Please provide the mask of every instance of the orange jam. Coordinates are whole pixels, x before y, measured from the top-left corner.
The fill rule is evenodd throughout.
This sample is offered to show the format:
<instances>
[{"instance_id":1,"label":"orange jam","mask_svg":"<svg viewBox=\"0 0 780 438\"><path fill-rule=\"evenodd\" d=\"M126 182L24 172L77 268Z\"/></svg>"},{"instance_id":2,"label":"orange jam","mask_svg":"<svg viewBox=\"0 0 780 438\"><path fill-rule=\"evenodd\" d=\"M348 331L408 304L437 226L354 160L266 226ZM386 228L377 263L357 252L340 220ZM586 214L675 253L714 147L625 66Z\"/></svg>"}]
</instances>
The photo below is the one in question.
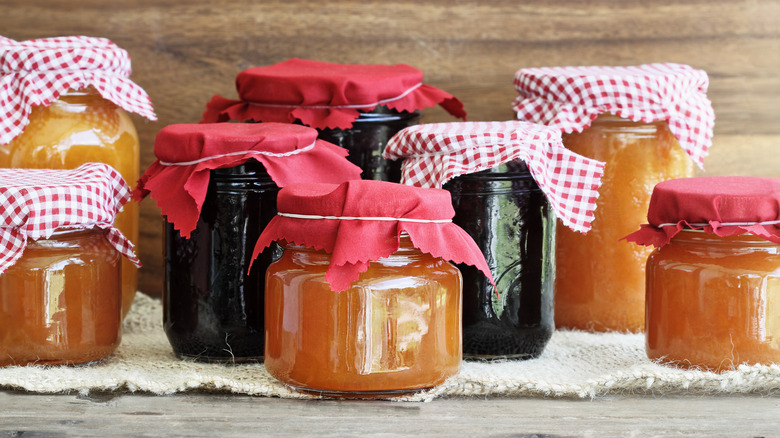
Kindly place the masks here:
<instances>
[{"instance_id":1,"label":"orange jam","mask_svg":"<svg viewBox=\"0 0 780 438\"><path fill-rule=\"evenodd\" d=\"M389 257L371 262L367 271L345 292L333 292L324 277L331 258L328 253L287 244L281 258L268 268L266 280L266 326L265 365L270 374L296 389L325 395L349 397L369 397L415 392L441 383L458 372L462 356L461 327L461 295L462 281L458 269L448 262L421 252L412 246L408 237L404 237L398 251Z\"/></svg>"},{"instance_id":2,"label":"orange jam","mask_svg":"<svg viewBox=\"0 0 780 438\"><path fill-rule=\"evenodd\" d=\"M674 237L669 244L654 251L648 260L647 269L646 339L648 357L683 367L693 367L716 371L734 369L738 364L780 363L780 246L751 234L722 237L698 231L684 230Z\"/></svg>"},{"instance_id":3,"label":"orange jam","mask_svg":"<svg viewBox=\"0 0 780 438\"><path fill-rule=\"evenodd\" d=\"M122 108L103 98L92 86L78 91L70 90L48 106L34 106L29 117L30 122L22 134L6 145L0 145L0 167L15 168L38 168L71 169L88 162L100 162L108 164L115 168L129 184L133 184L139 179L139 140L134 126L128 114ZM132 242L138 242L138 204L130 201L116 217L115 226ZM128 260L123 257L123 316L130 309L137 287L137 268Z\"/></svg>"},{"instance_id":4,"label":"orange jam","mask_svg":"<svg viewBox=\"0 0 780 438\"><path fill-rule=\"evenodd\" d=\"M105 231L98 229L57 231L49 239L29 240L22 257L4 273L0 275L0 366L34 364L77 364L95 361L110 355L121 342L121 298L120 255L105 237Z\"/></svg>"},{"instance_id":5,"label":"orange jam","mask_svg":"<svg viewBox=\"0 0 780 438\"><path fill-rule=\"evenodd\" d=\"M651 123L635 122L610 115L601 115L583 133L563 134L564 145L575 153L594 159L606 162L605 170L592 229L586 234L576 232L558 223L556 231L556 243L555 322L557 327L598 331L622 331L641 332L644 327L644 301L645 263L652 250L620 239L639 228L646 220L646 214L654 185L664 180L692 176L693 162L682 149L664 121Z\"/></svg>"}]
</instances>

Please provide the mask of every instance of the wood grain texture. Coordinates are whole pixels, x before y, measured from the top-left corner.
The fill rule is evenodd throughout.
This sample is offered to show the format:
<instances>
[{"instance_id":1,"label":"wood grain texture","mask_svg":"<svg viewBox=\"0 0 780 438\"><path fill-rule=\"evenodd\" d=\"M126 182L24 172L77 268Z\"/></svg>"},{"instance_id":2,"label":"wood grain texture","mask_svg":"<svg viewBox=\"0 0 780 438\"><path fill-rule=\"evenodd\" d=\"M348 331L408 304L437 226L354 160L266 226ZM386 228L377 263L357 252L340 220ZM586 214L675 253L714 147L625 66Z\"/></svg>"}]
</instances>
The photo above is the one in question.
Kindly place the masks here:
<instances>
[{"instance_id":1,"label":"wood grain texture","mask_svg":"<svg viewBox=\"0 0 780 438\"><path fill-rule=\"evenodd\" d=\"M444 89L463 99L471 120L511 120L512 77L517 68L550 65L624 65L662 61L686 63L707 71L711 77L710 96L717 114L715 148L706 162L710 174L780 175L780 156L773 147L780 139L780 2L767 0L710 0L672 1L613 0L513 1L439 0L425 1L338 0L329 2L301 0L274 1L220 0L123 0L108 3L100 0L0 0L0 34L15 39L78 34L107 37L129 51L133 61L133 79L149 92L160 119L155 124L135 116L142 144L142 170L154 160L152 150L155 133L170 123L198 122L206 101L214 94L235 98L234 79L239 70L298 57L348 63L406 63L424 70L427 83ZM140 254L145 266L140 275L140 289L153 294L160 292L162 278L160 213L150 200L142 203ZM423 121L431 122L452 120L442 109L428 110Z\"/></svg>"}]
</instances>

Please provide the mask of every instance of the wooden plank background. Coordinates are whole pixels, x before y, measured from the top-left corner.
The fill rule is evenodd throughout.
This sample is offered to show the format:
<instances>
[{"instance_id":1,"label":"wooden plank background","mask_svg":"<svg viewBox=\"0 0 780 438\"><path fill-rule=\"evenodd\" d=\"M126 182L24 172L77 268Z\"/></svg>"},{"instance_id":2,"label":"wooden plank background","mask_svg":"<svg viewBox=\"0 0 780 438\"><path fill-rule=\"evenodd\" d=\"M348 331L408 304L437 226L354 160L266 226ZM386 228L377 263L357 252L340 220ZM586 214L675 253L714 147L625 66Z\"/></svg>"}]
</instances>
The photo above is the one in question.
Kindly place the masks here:
<instances>
[{"instance_id":1,"label":"wooden plank background","mask_svg":"<svg viewBox=\"0 0 780 438\"><path fill-rule=\"evenodd\" d=\"M130 52L133 63L133 80L149 91L160 120L153 123L134 116L142 144L141 169L153 162L152 146L156 133L167 124L199 121L205 103L214 94L235 98L234 77L241 70L297 57L347 63L407 63L425 71L425 82L446 90L462 99L471 120L511 120L512 74L520 67L560 65L626 65L661 61L685 63L708 71L711 81L709 94L717 114L714 147L705 164L709 174L780 176L780 156L775 148L780 137L780 2L768 0L581 0L499 0L491 1L463 0L393 1L380 0L286 1L211 0L0 0L0 34L18 40L76 34L107 37ZM162 282L160 213L151 201L143 202L140 253L145 266L140 273L140 290L159 294ZM423 122L452 120L442 109L427 110Z\"/></svg>"}]
</instances>

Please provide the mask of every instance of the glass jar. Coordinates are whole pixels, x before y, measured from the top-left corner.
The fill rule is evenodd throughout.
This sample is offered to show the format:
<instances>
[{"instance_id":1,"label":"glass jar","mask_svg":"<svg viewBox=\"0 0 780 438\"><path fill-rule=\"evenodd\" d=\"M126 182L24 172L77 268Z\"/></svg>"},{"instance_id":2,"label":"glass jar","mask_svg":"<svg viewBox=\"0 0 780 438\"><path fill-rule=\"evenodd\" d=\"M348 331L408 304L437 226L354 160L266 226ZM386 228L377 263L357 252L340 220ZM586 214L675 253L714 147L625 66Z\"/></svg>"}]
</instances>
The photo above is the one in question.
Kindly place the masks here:
<instances>
[{"instance_id":1,"label":"glass jar","mask_svg":"<svg viewBox=\"0 0 780 438\"><path fill-rule=\"evenodd\" d=\"M419 391L437 385L458 372L461 360L461 277L458 269L445 260L421 252L413 247L408 236L402 235L399 250L389 257L370 262L368 269L347 291L333 292L324 277L330 262L329 253L285 243L283 255L268 268L266 291L266 334L265 367L272 376L301 391L331 396L350 397L387 396Z\"/></svg>"},{"instance_id":2,"label":"glass jar","mask_svg":"<svg viewBox=\"0 0 780 438\"><path fill-rule=\"evenodd\" d=\"M100 360L114 352L121 340L121 272L120 255L105 237L106 231L95 228L84 230L57 230L49 239L29 240L21 258L0 277L0 366L33 364L38 365L80 364Z\"/></svg>"},{"instance_id":3,"label":"glass jar","mask_svg":"<svg viewBox=\"0 0 780 438\"><path fill-rule=\"evenodd\" d=\"M139 179L139 140L133 123L126 111L104 98L92 86L81 90L69 90L48 106L34 106L29 117L29 124L22 133L7 145L0 145L0 167L70 169L89 162L101 162L113 166L130 185ZM131 202L125 205L123 211L117 214L115 225L130 241L137 242L139 214L137 203ZM124 316L132 304L137 288L137 268L128 260L123 258L122 263L122 307Z\"/></svg>"},{"instance_id":4,"label":"glass jar","mask_svg":"<svg viewBox=\"0 0 780 438\"><path fill-rule=\"evenodd\" d=\"M165 281L163 294L164 328L175 353L180 357L209 362L236 362L262 360L264 340L264 306L265 270L274 258L274 248L268 248L256 260L251 271L247 274L255 243L261 231L276 214L276 198L279 189L259 162L252 160L235 167L212 170L208 189L196 227L189 239L184 238L170 223L166 224L164 241Z\"/></svg>"},{"instance_id":5,"label":"glass jar","mask_svg":"<svg viewBox=\"0 0 780 438\"><path fill-rule=\"evenodd\" d=\"M371 111L361 112L351 128L345 129L318 129L319 138L349 150L348 160L362 169L361 179L365 179L400 182L401 176L401 160L386 160L382 156L385 147L390 138L403 129L417 122L421 115L418 111L410 112L393 110L381 105Z\"/></svg>"},{"instance_id":6,"label":"glass jar","mask_svg":"<svg viewBox=\"0 0 780 438\"><path fill-rule=\"evenodd\" d=\"M479 270L470 265L457 265L463 276L463 352L466 359L494 359L498 358L529 359L540 355L554 331L553 309L554 249L555 218L545 196L534 180L523 161L515 160L484 171L458 176L443 186L451 192L455 214L453 222L463 228L476 242L482 251L495 279L497 291Z\"/></svg>"},{"instance_id":7,"label":"glass jar","mask_svg":"<svg viewBox=\"0 0 780 438\"><path fill-rule=\"evenodd\" d=\"M750 234L724 237L693 230L684 230L671 239L670 243L654 251L647 262L646 337L647 354L649 358L687 368L701 368L714 371L735 369L739 364L780 363L780 245Z\"/></svg>"},{"instance_id":8,"label":"glass jar","mask_svg":"<svg viewBox=\"0 0 780 438\"><path fill-rule=\"evenodd\" d=\"M665 121L649 123L635 122L608 114L597 117L589 128L580 133L563 134L563 144L575 153L606 163L592 229L586 235L573 231L562 225L557 225L556 240L555 323L557 327L598 331L622 331L641 332L644 327L644 299L645 265L651 250L620 239L635 230L644 222L653 187L660 181L693 176L693 162L679 145Z\"/></svg>"}]
</instances>

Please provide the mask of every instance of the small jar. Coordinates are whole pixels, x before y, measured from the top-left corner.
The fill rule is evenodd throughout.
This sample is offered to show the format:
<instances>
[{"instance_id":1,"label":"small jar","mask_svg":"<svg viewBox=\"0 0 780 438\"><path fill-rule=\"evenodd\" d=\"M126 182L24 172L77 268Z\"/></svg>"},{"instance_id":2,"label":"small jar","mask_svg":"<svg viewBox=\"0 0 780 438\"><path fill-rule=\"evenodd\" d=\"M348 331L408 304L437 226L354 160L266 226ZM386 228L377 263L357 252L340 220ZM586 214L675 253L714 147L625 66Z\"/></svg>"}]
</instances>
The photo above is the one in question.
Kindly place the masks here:
<instances>
[{"instance_id":1,"label":"small jar","mask_svg":"<svg viewBox=\"0 0 780 438\"><path fill-rule=\"evenodd\" d=\"M252 161L238 166L211 170L209 185L196 227L189 238L183 238L171 223L166 223L164 245L165 276L163 326L174 352L179 357L209 362L261 360L263 355L264 323L264 301L263 297L265 271L273 259L274 250L270 248L263 252L252 271L247 273L252 254L251 243L256 241L262 229L276 213L276 195L279 189L259 162Z\"/></svg>"},{"instance_id":2,"label":"small jar","mask_svg":"<svg viewBox=\"0 0 780 438\"><path fill-rule=\"evenodd\" d=\"M718 372L735 369L740 364L761 364L780 363L780 245L757 236L749 234L722 237L697 230L686 229L674 236L668 244L654 251L648 259L647 267L646 342L647 354L650 359L686 368L700 368Z\"/></svg>"},{"instance_id":3,"label":"small jar","mask_svg":"<svg viewBox=\"0 0 780 438\"><path fill-rule=\"evenodd\" d=\"M156 119L151 104L145 92L130 80L130 59L128 53L104 38L66 37L34 40L17 43L10 40L0 41L0 62L3 66L3 79L19 85L7 88L18 94L10 102L24 102L30 105L27 126L9 141L0 141L0 167L31 168L74 169L85 163L99 162L108 164L118 171L126 181L136 182L139 176L139 138L128 111L138 113L152 120ZM122 314L126 314L131 306L138 287L138 271L128 259L122 259ZM115 225L132 241L139 241L139 211L136 203L128 203L117 216ZM52 95L56 98L49 102L40 100ZM56 75L58 80L41 80ZM23 111L13 110L13 114L22 115Z\"/></svg>"},{"instance_id":4,"label":"small jar","mask_svg":"<svg viewBox=\"0 0 780 438\"><path fill-rule=\"evenodd\" d=\"M381 156L390 138L403 129L417 122L420 117L420 111L409 112L392 110L384 106L378 106L373 110L360 113L359 117L354 121L351 128L339 129L319 129L319 138L345 148L349 154L347 158L363 170L361 177L365 179L401 182L401 161L386 160Z\"/></svg>"},{"instance_id":5,"label":"small jar","mask_svg":"<svg viewBox=\"0 0 780 438\"><path fill-rule=\"evenodd\" d=\"M265 366L270 374L296 389L323 395L364 397L393 395L419 391L439 384L459 370L461 358L460 317L461 307L461 279L458 269L445 260L424 253L413 246L408 236L402 236L398 250L388 257L371 262L368 268L348 290L334 293L324 278L332 257L326 252L287 243L281 258L269 267L267 275L266 298L266 341Z\"/></svg>"},{"instance_id":6,"label":"small jar","mask_svg":"<svg viewBox=\"0 0 780 438\"><path fill-rule=\"evenodd\" d=\"M653 186L668 179L693 176L693 163L681 148L665 121L648 123L636 122L609 114L602 114L580 133L564 134L562 138L565 146L574 152L606 163L592 228L587 234L577 233L559 224L556 231L555 324L560 328L600 331L620 331L641 332L644 327L644 299L645 265L651 249L619 240L644 222Z\"/></svg>"},{"instance_id":7,"label":"small jar","mask_svg":"<svg viewBox=\"0 0 780 438\"><path fill-rule=\"evenodd\" d=\"M250 68L239 73L236 79L236 86L240 100L229 100L215 95L208 104L202 122L221 122L231 120L246 122L278 122L297 123L316 128L322 139L347 149L349 160L363 170L362 179L400 182L400 163L386 162L381 153L389 139L400 130L418 121L422 109L439 104L454 117L465 118L466 114L460 101L444 91L423 83L423 72L408 65L341 64L302 59L290 59L273 65Z\"/></svg>"},{"instance_id":8,"label":"small jar","mask_svg":"<svg viewBox=\"0 0 780 438\"><path fill-rule=\"evenodd\" d=\"M662 181L693 176L693 162L701 166L711 144L714 113L707 97L708 79L706 72L682 64L656 63L634 66L576 66L520 69L516 74L514 84L518 94L514 104L518 119L547 125L562 130L564 146L577 154L606 163L592 229L584 235L558 225L556 235L555 322L559 328L595 331L617 331L640 332L644 329L644 291L645 265L650 251L618 240L642 224L653 187Z\"/></svg>"},{"instance_id":9,"label":"small jar","mask_svg":"<svg viewBox=\"0 0 780 438\"><path fill-rule=\"evenodd\" d=\"M498 293L484 275L472 266L459 265L464 280L463 297L463 352L466 359L527 359L539 357L554 331L553 311L554 247L555 218L546 197L534 180L524 162L515 160L479 172L457 176L442 187L451 192L456 215L452 220L474 238L491 266Z\"/></svg>"},{"instance_id":10,"label":"small jar","mask_svg":"<svg viewBox=\"0 0 780 438\"><path fill-rule=\"evenodd\" d=\"M121 271L120 254L106 239L106 230L94 228L85 230L58 230L47 239L30 240L21 258L0 277L0 366L17 365L71 365L97 361L113 353L121 342Z\"/></svg>"}]
</instances>

